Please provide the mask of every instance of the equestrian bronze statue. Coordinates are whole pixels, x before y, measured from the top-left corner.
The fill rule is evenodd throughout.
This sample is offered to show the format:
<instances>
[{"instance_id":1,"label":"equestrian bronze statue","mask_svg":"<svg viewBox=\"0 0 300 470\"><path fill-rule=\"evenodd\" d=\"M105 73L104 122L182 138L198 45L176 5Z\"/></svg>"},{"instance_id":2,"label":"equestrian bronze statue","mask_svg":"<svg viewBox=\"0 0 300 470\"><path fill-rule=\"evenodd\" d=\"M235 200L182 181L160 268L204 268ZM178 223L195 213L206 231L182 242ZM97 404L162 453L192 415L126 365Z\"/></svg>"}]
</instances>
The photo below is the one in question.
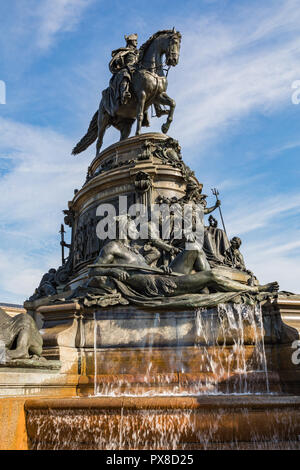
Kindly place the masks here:
<instances>
[{"instance_id":1,"label":"equestrian bronze statue","mask_svg":"<svg viewBox=\"0 0 300 470\"><path fill-rule=\"evenodd\" d=\"M130 134L133 123L137 119L136 135L140 135L142 126L149 127L148 112L149 106L154 105L157 117L167 113L167 119L161 129L163 133L167 133L173 118L175 106L175 101L167 95L166 90L168 85L164 67L169 67L178 65L181 39L181 34L174 29L159 31L150 37L138 50L137 45L137 35L133 34L125 37L127 45L112 52L112 58L109 65L110 70L113 75L110 81L110 86L102 92L102 98L98 110L93 117L86 134L75 147L72 152L75 156L85 150L97 139L96 150L97 156L103 143L103 137L107 128L113 126L121 132L120 140L126 139ZM161 110L161 105L169 107L168 111ZM165 56L165 64L162 63Z\"/></svg>"}]
</instances>

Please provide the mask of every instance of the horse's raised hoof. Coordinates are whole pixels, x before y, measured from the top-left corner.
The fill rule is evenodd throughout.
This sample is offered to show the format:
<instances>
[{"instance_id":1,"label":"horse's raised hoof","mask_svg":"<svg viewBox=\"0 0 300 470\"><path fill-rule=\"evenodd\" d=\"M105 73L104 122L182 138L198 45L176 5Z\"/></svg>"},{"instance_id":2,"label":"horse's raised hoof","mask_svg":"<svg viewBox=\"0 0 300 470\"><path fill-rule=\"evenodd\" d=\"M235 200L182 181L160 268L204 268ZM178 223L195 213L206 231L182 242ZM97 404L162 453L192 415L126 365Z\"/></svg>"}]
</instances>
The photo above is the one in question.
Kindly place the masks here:
<instances>
[{"instance_id":1,"label":"horse's raised hoof","mask_svg":"<svg viewBox=\"0 0 300 470\"><path fill-rule=\"evenodd\" d=\"M149 121L148 114L146 113L144 113L144 115L142 123L142 127L150 127L150 123Z\"/></svg>"},{"instance_id":2,"label":"horse's raised hoof","mask_svg":"<svg viewBox=\"0 0 300 470\"><path fill-rule=\"evenodd\" d=\"M154 109L156 109L156 117L158 117L158 118L164 115L170 114L169 113L169 111L161 109L162 108L158 107Z\"/></svg>"},{"instance_id":3,"label":"horse's raised hoof","mask_svg":"<svg viewBox=\"0 0 300 470\"><path fill-rule=\"evenodd\" d=\"M166 134L167 133L169 129L169 125L167 124L163 124L161 128L162 132L162 133Z\"/></svg>"}]
</instances>

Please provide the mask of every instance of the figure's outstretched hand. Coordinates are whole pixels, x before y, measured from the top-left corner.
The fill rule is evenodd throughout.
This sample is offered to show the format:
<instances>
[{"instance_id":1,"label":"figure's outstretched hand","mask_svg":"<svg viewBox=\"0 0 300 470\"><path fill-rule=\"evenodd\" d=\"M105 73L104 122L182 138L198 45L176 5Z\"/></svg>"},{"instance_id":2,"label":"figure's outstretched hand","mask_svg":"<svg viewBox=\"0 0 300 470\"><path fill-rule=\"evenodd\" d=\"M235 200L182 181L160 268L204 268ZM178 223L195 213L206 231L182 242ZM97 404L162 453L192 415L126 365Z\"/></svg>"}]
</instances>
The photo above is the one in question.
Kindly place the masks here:
<instances>
[{"instance_id":1,"label":"figure's outstretched hand","mask_svg":"<svg viewBox=\"0 0 300 470\"><path fill-rule=\"evenodd\" d=\"M222 206L221 205L221 201L218 199L216 202L215 206L218 207Z\"/></svg>"},{"instance_id":2,"label":"figure's outstretched hand","mask_svg":"<svg viewBox=\"0 0 300 470\"><path fill-rule=\"evenodd\" d=\"M172 273L172 269L170 267L163 265L159 267L161 268L160 269L166 274L170 274Z\"/></svg>"},{"instance_id":3,"label":"figure's outstretched hand","mask_svg":"<svg viewBox=\"0 0 300 470\"><path fill-rule=\"evenodd\" d=\"M258 290L261 292L268 292L275 293L279 291L279 285L277 281L275 281L264 285L258 286Z\"/></svg>"}]
</instances>

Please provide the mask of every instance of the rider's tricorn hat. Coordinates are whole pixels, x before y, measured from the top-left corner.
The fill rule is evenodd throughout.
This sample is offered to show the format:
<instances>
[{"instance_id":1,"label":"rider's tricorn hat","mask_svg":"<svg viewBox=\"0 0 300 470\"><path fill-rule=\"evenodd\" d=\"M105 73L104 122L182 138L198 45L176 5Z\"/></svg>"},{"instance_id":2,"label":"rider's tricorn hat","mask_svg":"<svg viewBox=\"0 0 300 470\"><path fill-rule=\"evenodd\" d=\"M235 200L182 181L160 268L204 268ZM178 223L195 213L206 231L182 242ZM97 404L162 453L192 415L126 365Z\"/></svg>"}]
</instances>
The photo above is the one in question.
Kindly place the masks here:
<instances>
[{"instance_id":1,"label":"rider's tricorn hat","mask_svg":"<svg viewBox=\"0 0 300 470\"><path fill-rule=\"evenodd\" d=\"M126 42L134 40L137 40L138 39L138 35L134 33L135 34L128 35L130 36L125 35L124 37L125 37Z\"/></svg>"}]
</instances>

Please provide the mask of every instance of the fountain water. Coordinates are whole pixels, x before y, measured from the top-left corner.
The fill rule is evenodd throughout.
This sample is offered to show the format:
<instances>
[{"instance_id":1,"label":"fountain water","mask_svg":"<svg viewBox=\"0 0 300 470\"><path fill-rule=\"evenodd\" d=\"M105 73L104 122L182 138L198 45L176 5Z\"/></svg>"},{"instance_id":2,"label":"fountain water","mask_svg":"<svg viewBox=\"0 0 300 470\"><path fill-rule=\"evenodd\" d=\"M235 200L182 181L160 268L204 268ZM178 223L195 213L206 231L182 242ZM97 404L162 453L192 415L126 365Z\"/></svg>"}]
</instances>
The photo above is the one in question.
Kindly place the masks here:
<instances>
[{"instance_id":1,"label":"fountain water","mask_svg":"<svg viewBox=\"0 0 300 470\"><path fill-rule=\"evenodd\" d=\"M191 321L187 317L185 328L193 328L194 343L189 348L194 350L197 361L192 367L186 359L186 347L182 342L177 330L176 345L173 349L173 354L167 354L168 347L164 356L164 349L157 346L157 338L162 327L160 313L154 313L152 326L148 328L148 335L144 337L143 344L140 348L144 354L144 373L140 382L134 383L126 372L118 375L118 379L110 382L101 381L101 354L97 354L97 320L94 312L94 396L177 396L209 394L233 394L266 393L270 392L266 355L264 341L264 331L262 310L260 305L220 304L217 309L200 309L195 311L191 327ZM159 348L162 353L162 357L164 361L164 373L159 373L155 354ZM186 385L179 383L178 376L190 378L191 374L193 379L187 381Z\"/></svg>"},{"instance_id":2,"label":"fountain water","mask_svg":"<svg viewBox=\"0 0 300 470\"><path fill-rule=\"evenodd\" d=\"M294 411L295 400L286 398L281 400L280 405L274 397L219 396L217 400L202 396L197 398L193 397L167 398L114 398L106 399L100 398L72 399L59 401L33 402L27 404L27 429L32 449L97 449L101 450L144 449L158 450L197 449L300 449L300 443L298 439L300 429L299 420L300 410Z\"/></svg>"},{"instance_id":3,"label":"fountain water","mask_svg":"<svg viewBox=\"0 0 300 470\"><path fill-rule=\"evenodd\" d=\"M98 327L96 318L96 314L95 311L93 315L94 323L94 395L97 395L97 333Z\"/></svg>"},{"instance_id":4,"label":"fountain water","mask_svg":"<svg viewBox=\"0 0 300 470\"><path fill-rule=\"evenodd\" d=\"M291 362L291 346L297 332L284 325L274 295L267 293L237 293L232 283L233 292L227 292L229 280L244 286L251 280L247 271L225 263L217 268L208 279L219 279L219 287L209 286L205 289L210 293L182 287L177 296L172 276L149 266L156 274L141 274L141 268L130 259L138 249L129 243L125 248L120 239L114 242L130 258L125 266L117 259L114 265L131 276L133 267L137 269L141 285L147 284L144 291L135 284L128 285L109 272L101 276L102 263L89 267L96 260L96 234L87 230L99 220L97 213L99 204L114 203L119 214L117 195L126 196L129 205L142 201L148 208L159 199L183 203L203 201L202 186L182 160L178 143L165 135L149 133L122 141L101 152L90 165L88 178L83 188L77 192L69 205L73 234L68 267L71 271L66 273L67 283L62 289L70 289L68 298L65 290L57 297L28 302L27 307L33 317L43 316L44 343L43 350L45 357L60 359L63 371L58 379L54 377L48 389L54 395L52 384L60 380L56 399L26 400L26 422L31 448L165 449L222 448L299 448L300 398L291 394L299 394L299 368ZM207 227L209 236L213 237L210 249L214 248L215 235L228 242L225 232L215 227ZM168 251L161 247L159 252L163 260L169 263ZM246 305L238 302L253 302L262 299L263 304ZM100 276L90 274L94 267L100 270ZM156 256L154 248L150 246L150 254Z\"/></svg>"},{"instance_id":5,"label":"fountain water","mask_svg":"<svg viewBox=\"0 0 300 470\"><path fill-rule=\"evenodd\" d=\"M97 315L93 315L94 333L94 394L88 398L39 401L34 401L27 403L27 429L32 449L104 449L108 450L127 449L259 449L300 449L300 443L297 437L300 433L300 399L296 405L295 398L279 396L270 390L265 346L264 342L265 332L262 310L259 304L251 306L230 304L220 304L217 309L198 309L194 314L195 343L192 347L198 359L198 369L186 386L171 381L166 385L166 375L158 375L153 387L153 369L156 365L153 354L157 348L155 341L157 331L161 326L161 314L154 314L152 325L142 348L148 352L148 363L144 365L143 382L138 386L125 378L103 386L98 370L101 366L99 359ZM171 376L177 373L184 374L189 365L185 358L185 348L177 337L176 351L164 364Z\"/></svg>"},{"instance_id":6,"label":"fountain water","mask_svg":"<svg viewBox=\"0 0 300 470\"><path fill-rule=\"evenodd\" d=\"M251 306L240 304L219 304L217 320L220 324L216 327L216 319L210 310L204 309L196 311L196 343L201 353L201 360L203 364L207 364L206 369L211 374L206 377L206 393L218 393L222 392L228 394L232 393L245 394L253 392L253 381L249 382L249 378L255 375L264 377L264 383L256 391L262 393L270 393L266 356L264 342L264 330L261 304ZM246 353L246 347L249 342L249 333L253 344L251 356ZM231 378L234 378L233 389L229 387ZM218 386L223 383L227 383L225 390ZM214 346L213 354L210 353Z\"/></svg>"}]
</instances>

